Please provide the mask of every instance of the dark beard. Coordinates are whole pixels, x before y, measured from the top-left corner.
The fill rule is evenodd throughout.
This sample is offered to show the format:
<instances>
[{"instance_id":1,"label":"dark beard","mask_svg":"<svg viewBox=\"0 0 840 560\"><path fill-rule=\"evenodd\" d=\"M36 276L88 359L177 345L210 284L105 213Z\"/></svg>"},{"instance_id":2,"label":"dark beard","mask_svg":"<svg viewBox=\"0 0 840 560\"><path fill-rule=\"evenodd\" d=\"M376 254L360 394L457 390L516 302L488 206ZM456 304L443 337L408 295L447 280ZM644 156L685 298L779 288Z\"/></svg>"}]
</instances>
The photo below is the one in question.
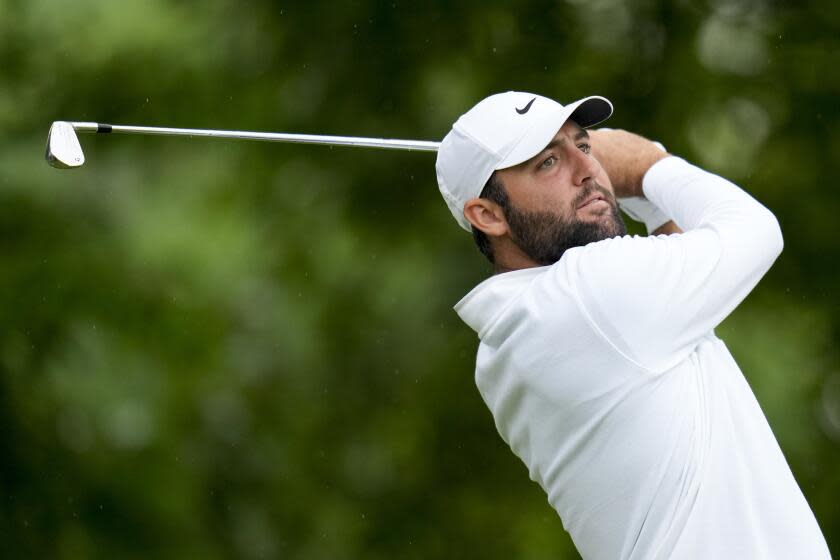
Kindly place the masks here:
<instances>
[{"instance_id":1,"label":"dark beard","mask_svg":"<svg viewBox=\"0 0 840 560\"><path fill-rule=\"evenodd\" d=\"M565 218L554 213L545 211L532 212L519 210L509 203L505 211L506 218L510 228L511 238L518 247L530 258L541 265L549 265L558 261L567 249L613 237L622 236L628 232L614 197L611 193L599 185L595 184L590 188L585 190L574 200L571 218ZM580 221L577 217L576 207L596 190L600 192L610 205L610 209L595 221Z\"/></svg>"}]
</instances>

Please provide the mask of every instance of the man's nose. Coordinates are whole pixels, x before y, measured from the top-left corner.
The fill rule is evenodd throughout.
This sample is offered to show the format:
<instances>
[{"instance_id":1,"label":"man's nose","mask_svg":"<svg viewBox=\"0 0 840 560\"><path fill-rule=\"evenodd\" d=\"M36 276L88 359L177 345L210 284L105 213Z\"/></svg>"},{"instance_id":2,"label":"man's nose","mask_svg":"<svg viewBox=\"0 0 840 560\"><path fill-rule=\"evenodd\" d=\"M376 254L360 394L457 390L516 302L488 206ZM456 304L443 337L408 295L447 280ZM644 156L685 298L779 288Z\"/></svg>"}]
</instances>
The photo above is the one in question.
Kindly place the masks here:
<instances>
[{"instance_id":1,"label":"man's nose","mask_svg":"<svg viewBox=\"0 0 840 560\"><path fill-rule=\"evenodd\" d=\"M574 180L575 184L580 186L585 184L590 180L594 180L600 169L600 165L595 158L579 149L575 147L575 155L573 160L574 170Z\"/></svg>"}]
</instances>

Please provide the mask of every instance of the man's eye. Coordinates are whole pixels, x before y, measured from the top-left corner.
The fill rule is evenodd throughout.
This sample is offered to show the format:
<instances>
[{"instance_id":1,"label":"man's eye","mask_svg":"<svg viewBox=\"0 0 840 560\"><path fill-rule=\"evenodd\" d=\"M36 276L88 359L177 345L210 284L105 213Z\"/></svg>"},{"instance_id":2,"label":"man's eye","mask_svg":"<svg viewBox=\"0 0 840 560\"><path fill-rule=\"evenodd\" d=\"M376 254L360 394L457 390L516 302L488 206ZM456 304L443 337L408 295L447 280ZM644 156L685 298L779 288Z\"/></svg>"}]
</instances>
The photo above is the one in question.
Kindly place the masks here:
<instances>
[{"instance_id":1,"label":"man's eye","mask_svg":"<svg viewBox=\"0 0 840 560\"><path fill-rule=\"evenodd\" d=\"M544 160L540 165L540 168L547 168L551 166L556 161L556 157L554 156L550 156Z\"/></svg>"},{"instance_id":2,"label":"man's eye","mask_svg":"<svg viewBox=\"0 0 840 560\"><path fill-rule=\"evenodd\" d=\"M590 144L584 143L577 146L586 154L590 154L591 152L591 148Z\"/></svg>"}]
</instances>

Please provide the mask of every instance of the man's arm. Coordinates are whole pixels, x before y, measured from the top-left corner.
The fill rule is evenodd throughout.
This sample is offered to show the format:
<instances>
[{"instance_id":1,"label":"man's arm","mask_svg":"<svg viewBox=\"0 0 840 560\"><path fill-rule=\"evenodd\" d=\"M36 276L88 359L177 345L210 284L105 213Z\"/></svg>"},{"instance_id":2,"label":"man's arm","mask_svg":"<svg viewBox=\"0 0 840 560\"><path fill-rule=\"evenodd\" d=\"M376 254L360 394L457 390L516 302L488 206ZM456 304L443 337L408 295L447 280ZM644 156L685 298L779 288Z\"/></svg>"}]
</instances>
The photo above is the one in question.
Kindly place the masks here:
<instances>
[{"instance_id":1,"label":"man's arm","mask_svg":"<svg viewBox=\"0 0 840 560\"><path fill-rule=\"evenodd\" d=\"M653 231L651 235L659 235L663 234L666 235L678 233L684 233L682 229L677 226L673 220L669 220L669 221Z\"/></svg>"},{"instance_id":2,"label":"man's arm","mask_svg":"<svg viewBox=\"0 0 840 560\"><path fill-rule=\"evenodd\" d=\"M659 156L653 164L633 154L654 154L641 146L641 150L624 149L614 153L625 154L625 159L607 156L602 163L612 178L616 169L616 194L643 195L686 230L682 235L613 238L588 245L570 255L565 268L558 268L575 286L582 306L596 328L619 350L642 367L655 372L665 371L681 360L746 297L780 254L783 244L778 222L771 212L734 184L675 157ZM623 133L630 143L649 142L637 136ZM664 233L679 230L675 225L666 224ZM641 185L628 184L637 179Z\"/></svg>"},{"instance_id":3,"label":"man's arm","mask_svg":"<svg viewBox=\"0 0 840 560\"><path fill-rule=\"evenodd\" d=\"M644 174L656 162L668 155L663 145L626 131L606 128L590 131L593 137L593 153L610 177L622 210L635 220L646 223L650 235L670 234L683 232L673 220L669 220L666 216L643 196L641 189Z\"/></svg>"},{"instance_id":4,"label":"man's arm","mask_svg":"<svg viewBox=\"0 0 840 560\"><path fill-rule=\"evenodd\" d=\"M655 163L667 157L668 153L655 143L634 133L618 129L589 130L592 153L609 177L617 198L645 197L642 185L645 174Z\"/></svg>"}]
</instances>

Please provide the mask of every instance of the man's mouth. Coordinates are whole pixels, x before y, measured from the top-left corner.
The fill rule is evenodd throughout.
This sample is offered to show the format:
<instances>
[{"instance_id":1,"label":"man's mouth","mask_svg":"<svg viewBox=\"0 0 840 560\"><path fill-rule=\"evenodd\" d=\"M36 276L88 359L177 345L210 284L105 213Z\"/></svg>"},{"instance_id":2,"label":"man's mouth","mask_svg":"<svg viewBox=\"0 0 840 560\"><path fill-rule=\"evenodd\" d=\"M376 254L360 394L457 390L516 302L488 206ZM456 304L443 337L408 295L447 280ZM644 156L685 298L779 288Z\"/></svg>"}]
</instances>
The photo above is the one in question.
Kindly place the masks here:
<instances>
[{"instance_id":1,"label":"man's mouth","mask_svg":"<svg viewBox=\"0 0 840 560\"><path fill-rule=\"evenodd\" d=\"M599 203L607 204L608 206L609 203L603 195L597 192L591 195L584 200L577 208L578 210L583 208L594 204L599 205Z\"/></svg>"}]
</instances>

